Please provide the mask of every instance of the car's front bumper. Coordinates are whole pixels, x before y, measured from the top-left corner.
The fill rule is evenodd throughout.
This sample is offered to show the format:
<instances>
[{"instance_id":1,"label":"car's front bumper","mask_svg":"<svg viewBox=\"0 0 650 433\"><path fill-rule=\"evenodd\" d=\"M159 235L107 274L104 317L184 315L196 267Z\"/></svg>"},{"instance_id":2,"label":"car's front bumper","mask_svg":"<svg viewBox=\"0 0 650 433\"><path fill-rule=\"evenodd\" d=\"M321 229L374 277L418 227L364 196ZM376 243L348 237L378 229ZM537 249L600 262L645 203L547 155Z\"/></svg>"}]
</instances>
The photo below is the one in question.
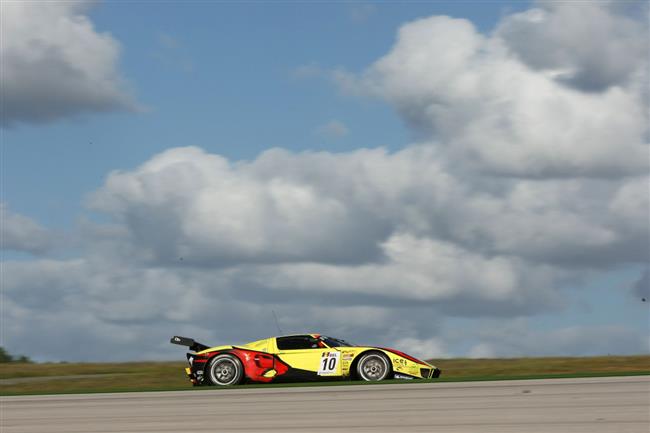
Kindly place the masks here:
<instances>
[{"instance_id":1,"label":"car's front bumper","mask_svg":"<svg viewBox=\"0 0 650 433\"><path fill-rule=\"evenodd\" d=\"M396 379L430 379L437 378L441 375L441 371L438 367L426 368L422 367L419 371L419 375L409 374L398 371L394 373L393 377Z\"/></svg>"},{"instance_id":2,"label":"car's front bumper","mask_svg":"<svg viewBox=\"0 0 650 433\"><path fill-rule=\"evenodd\" d=\"M434 378L438 378L440 376L441 370L435 367L431 369L427 368L421 368L420 370L420 374L422 378L430 379Z\"/></svg>"}]
</instances>

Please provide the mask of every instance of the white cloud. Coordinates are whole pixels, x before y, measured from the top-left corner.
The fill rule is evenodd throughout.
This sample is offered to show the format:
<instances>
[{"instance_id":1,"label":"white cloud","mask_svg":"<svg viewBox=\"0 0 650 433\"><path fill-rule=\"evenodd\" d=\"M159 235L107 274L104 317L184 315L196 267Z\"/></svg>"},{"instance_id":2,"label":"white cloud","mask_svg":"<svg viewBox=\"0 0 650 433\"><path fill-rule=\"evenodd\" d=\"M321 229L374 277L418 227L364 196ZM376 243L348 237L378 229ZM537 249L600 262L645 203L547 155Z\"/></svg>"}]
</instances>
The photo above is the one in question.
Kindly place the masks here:
<instances>
[{"instance_id":1,"label":"white cloud","mask_svg":"<svg viewBox=\"0 0 650 433\"><path fill-rule=\"evenodd\" d=\"M9 342L20 353L33 353L28 347L42 347L40 355L67 359L125 359L136 356L166 357L175 352L166 344L169 335L182 332L212 344L243 341L277 333L269 308L275 309L286 332L321 331L364 343L392 345L422 356L450 355L465 337L444 331L445 317L493 318L495 325L481 329L468 351L472 356L557 354L626 353L641 349L635 331L620 327L572 327L545 334L529 330L517 320L505 326L503 320L567 308L560 292L591 277L594 270L606 271L648 263L649 212L646 104L633 75L607 75L618 82L597 91L584 92L542 68L533 68L514 53L500 34L481 36L468 21L434 17L404 25L394 48L359 77L347 75L348 85L386 98L422 136L421 142L394 153L381 148L340 153L269 150L249 161L233 161L195 147L169 148L133 170L110 173L104 185L89 199L89 207L112 220L109 225L86 222L80 231L85 250L78 259L6 263L5 293ZM16 232L37 233L38 224L18 219ZM63 335L74 336L74 344L53 345ZM548 8L544 20L564 10Z\"/></svg>"},{"instance_id":2,"label":"white cloud","mask_svg":"<svg viewBox=\"0 0 650 433\"><path fill-rule=\"evenodd\" d=\"M321 182L302 182L293 176L330 176L327 172L318 173L335 161L328 154L294 156L279 150L266 152L252 164L241 163L233 164L218 155L210 155L197 148L180 148L161 153L132 173L113 173L92 201L92 208L111 214L117 221L125 224L135 245L145 250L153 262L176 262L181 256L188 263L222 266L240 262L320 261L345 263L368 260L378 254L376 239L385 235L385 226L380 219L373 224L367 224L367 210L323 190ZM304 161L314 160L313 169L310 173L299 171L312 169L312 164L300 164ZM293 169L299 172L279 174L283 167L289 170Z\"/></svg>"},{"instance_id":3,"label":"white cloud","mask_svg":"<svg viewBox=\"0 0 650 433\"><path fill-rule=\"evenodd\" d=\"M616 181L595 181L583 179L499 181L491 185L484 185L487 191L472 197L457 212L456 223L449 229L454 239L466 245L483 250L515 255L539 262L552 263L569 267L613 265L630 261L643 262L648 260L647 241L650 235L650 227L647 223L649 213L650 199L647 193L647 177L641 177Z\"/></svg>"},{"instance_id":4,"label":"white cloud","mask_svg":"<svg viewBox=\"0 0 650 433\"><path fill-rule=\"evenodd\" d=\"M234 319L236 315L258 315L262 307L243 305L232 298L225 304L220 297L223 292L218 275L197 276L193 273L170 269L150 269L128 266L103 257L99 259L43 260L28 262L8 262L4 263L3 300L3 323L7 344L42 360L78 359L85 360L120 360L132 358L145 359L171 357L175 351L169 349L169 337L177 332L191 332L198 338L218 342L241 338L233 329L220 327L223 332L215 332L216 326L196 327L197 322L213 325L216 317L221 324Z\"/></svg>"},{"instance_id":5,"label":"white cloud","mask_svg":"<svg viewBox=\"0 0 650 433\"><path fill-rule=\"evenodd\" d=\"M650 225L650 176L642 176L628 180L626 179L622 180L611 201L608 210L626 229L639 235L647 232Z\"/></svg>"},{"instance_id":6,"label":"white cloud","mask_svg":"<svg viewBox=\"0 0 650 433\"><path fill-rule=\"evenodd\" d=\"M51 246L54 239L52 233L32 219L22 215L12 212L5 203L0 203L0 238L2 241L1 249L6 250L11 250L39 254L46 252Z\"/></svg>"},{"instance_id":7,"label":"white cloud","mask_svg":"<svg viewBox=\"0 0 650 433\"><path fill-rule=\"evenodd\" d=\"M497 33L520 58L532 68L550 71L558 70L557 79L576 88L591 91L602 91L612 86L624 84L640 69L647 69L648 65L649 36L647 26L616 9L617 4L604 2L569 2L539 1L538 7L507 17L499 26Z\"/></svg>"},{"instance_id":8,"label":"white cloud","mask_svg":"<svg viewBox=\"0 0 650 433\"><path fill-rule=\"evenodd\" d=\"M475 358L515 357L532 356L589 356L611 354L638 354L649 353L645 335L633 329L618 325L574 326L563 327L544 332L530 328L525 320L518 320L506 325L498 324L477 328L471 337L481 341L469 349L469 356Z\"/></svg>"},{"instance_id":9,"label":"white cloud","mask_svg":"<svg viewBox=\"0 0 650 433\"><path fill-rule=\"evenodd\" d=\"M410 338L406 338L396 341L395 345L408 351L408 353L420 358L423 359L448 358L449 354L448 350L446 347L446 343L442 338L435 337L426 339Z\"/></svg>"},{"instance_id":10,"label":"white cloud","mask_svg":"<svg viewBox=\"0 0 650 433\"><path fill-rule=\"evenodd\" d=\"M20 122L45 122L85 113L136 109L136 105L117 69L120 50L118 42L108 33L98 33L85 13L91 2L14 2L3 2L1 23L3 40L0 46L3 74L3 112L0 125L7 126Z\"/></svg>"},{"instance_id":11,"label":"white cloud","mask_svg":"<svg viewBox=\"0 0 650 433\"><path fill-rule=\"evenodd\" d=\"M251 162L234 163L196 148L171 149L157 156L134 171L113 173L92 201L92 208L109 214L124 227L131 243L150 263L174 263L180 258L194 265L224 266L240 262L252 263L313 262L327 264L356 264L376 261L387 254L382 245L398 232L426 240L444 240L476 254L510 256L543 263L568 267L613 265L633 261L642 262L649 258L644 242L649 237L647 219L649 204L645 177L608 181L573 179L541 181L459 177L442 166L436 150L430 146L416 146L391 154L382 149L356 151L342 154L318 153L293 154L279 149L267 151Z\"/></svg>"},{"instance_id":12,"label":"white cloud","mask_svg":"<svg viewBox=\"0 0 650 433\"><path fill-rule=\"evenodd\" d=\"M28 354L38 360L80 359L84 360L169 359L178 354L178 348L169 345L169 336L176 334L188 335L208 344L244 343L253 339L278 334L271 311L276 310L283 332L318 332L346 338L358 343L399 346L397 335L404 332L419 335L411 322L412 317L389 307L354 305L328 307L328 303L302 302L298 298L278 296L267 290L249 293L249 286L234 284L228 270L168 268L140 268L102 258L59 260L41 260L30 262L8 262L4 264L5 280L2 294L4 330L7 344L13 350ZM436 319L427 319L428 325L435 327Z\"/></svg>"},{"instance_id":13,"label":"white cloud","mask_svg":"<svg viewBox=\"0 0 650 433\"><path fill-rule=\"evenodd\" d=\"M386 259L372 264L353 266L342 266L322 264L290 264L269 266L255 269L247 268L236 278L241 281L236 285L265 287L269 290L290 291L297 296L313 293L326 293L332 300L342 296L358 295L365 303L384 305L399 304L413 305L424 303L444 306L447 315L459 314L482 315L519 313L527 309L545 309L554 305L553 270L530 267L525 263L509 257L485 257L450 244L429 239L417 239L410 235L395 234L381 246Z\"/></svg>"},{"instance_id":14,"label":"white cloud","mask_svg":"<svg viewBox=\"0 0 650 433\"><path fill-rule=\"evenodd\" d=\"M397 42L390 52L376 62L359 77L337 73L345 88L355 88L384 98L392 104L406 121L444 152L449 163L474 172L534 178L587 176L606 177L647 172L648 167L648 147L647 100L641 93L638 82L647 82L647 70L642 68L637 75L641 81L613 86L599 93L585 93L568 87L542 71L531 69L512 53L499 34L489 37L479 34L469 21L436 16L408 23L400 29ZM605 51L602 62L616 63Z\"/></svg>"},{"instance_id":15,"label":"white cloud","mask_svg":"<svg viewBox=\"0 0 650 433\"><path fill-rule=\"evenodd\" d=\"M494 358L498 358L496 346L486 343L478 343L471 348L468 353L468 358L482 358L487 359Z\"/></svg>"}]
</instances>

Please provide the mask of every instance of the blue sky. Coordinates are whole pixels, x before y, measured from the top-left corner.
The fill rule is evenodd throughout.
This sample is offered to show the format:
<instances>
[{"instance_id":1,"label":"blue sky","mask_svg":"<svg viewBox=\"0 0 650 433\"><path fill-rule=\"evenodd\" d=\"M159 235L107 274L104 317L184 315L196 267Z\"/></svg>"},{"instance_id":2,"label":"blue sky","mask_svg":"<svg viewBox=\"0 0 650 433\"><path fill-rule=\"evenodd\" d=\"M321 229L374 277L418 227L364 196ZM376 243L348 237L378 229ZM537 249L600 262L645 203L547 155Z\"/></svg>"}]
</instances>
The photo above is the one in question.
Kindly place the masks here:
<instances>
[{"instance_id":1,"label":"blue sky","mask_svg":"<svg viewBox=\"0 0 650 433\"><path fill-rule=\"evenodd\" d=\"M81 197L99 187L110 170L133 168L161 150L177 146L196 145L233 159L251 159L269 147L281 147L297 151L306 150L342 151L362 147L384 146L395 150L409 144L412 137L388 105L375 100L350 97L339 92L327 77L309 69L334 69L340 67L353 71L361 70L384 53L394 40L396 28L407 21L435 14L469 18L480 29L489 31L504 12L522 9L522 2L444 2L400 4L275 2L271 4L228 2L199 2L187 7L175 2L103 2L88 11L98 32L108 32L121 43L120 71L138 99L142 113L110 113L103 116L85 115L35 127L19 126L4 131L7 178L5 200L16 210L34 216L45 225L71 227L80 210ZM333 140L316 133L317 128L334 119L344 119L351 133ZM302 77L300 67L307 68Z\"/></svg>"},{"instance_id":2,"label":"blue sky","mask_svg":"<svg viewBox=\"0 0 650 433\"><path fill-rule=\"evenodd\" d=\"M217 343L261 339L268 326L249 323L248 317L276 309L291 332L315 328L347 338L395 345L423 356L511 356L648 352L650 341L647 294L648 226L647 102L640 91L647 68L647 25L614 3L451 2L359 3L347 2L104 2L56 3L34 15L39 2L8 2L2 7L15 25L4 28L2 54L8 61L2 86L7 95L2 120L3 302L3 346L42 360L173 358L163 338L168 333L191 333ZM89 342L90 352L51 343L65 335ZM58 64L85 72L76 80L53 72ZM48 330L37 336L28 324L33 320ZM577 30L567 24L581 16L587 24ZM21 58L41 61L22 71ZM146 357L137 349L150 334ZM181 308L167 297L187 298ZM55 87L70 89L56 97ZM39 103L50 111L37 115Z\"/></svg>"}]
</instances>

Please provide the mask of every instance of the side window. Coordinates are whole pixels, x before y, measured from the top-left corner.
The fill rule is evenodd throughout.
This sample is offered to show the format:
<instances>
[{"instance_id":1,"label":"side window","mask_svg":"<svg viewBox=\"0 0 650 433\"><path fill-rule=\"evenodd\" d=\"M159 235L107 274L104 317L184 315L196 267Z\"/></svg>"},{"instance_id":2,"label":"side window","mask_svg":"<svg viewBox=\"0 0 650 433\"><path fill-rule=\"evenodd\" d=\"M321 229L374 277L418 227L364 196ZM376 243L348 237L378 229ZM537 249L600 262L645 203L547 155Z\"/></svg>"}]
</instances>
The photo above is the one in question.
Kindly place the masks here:
<instances>
[{"instance_id":1,"label":"side window","mask_svg":"<svg viewBox=\"0 0 650 433\"><path fill-rule=\"evenodd\" d=\"M280 337L276 339L278 350L289 350L306 349L319 348L319 340L309 335L299 336Z\"/></svg>"}]
</instances>

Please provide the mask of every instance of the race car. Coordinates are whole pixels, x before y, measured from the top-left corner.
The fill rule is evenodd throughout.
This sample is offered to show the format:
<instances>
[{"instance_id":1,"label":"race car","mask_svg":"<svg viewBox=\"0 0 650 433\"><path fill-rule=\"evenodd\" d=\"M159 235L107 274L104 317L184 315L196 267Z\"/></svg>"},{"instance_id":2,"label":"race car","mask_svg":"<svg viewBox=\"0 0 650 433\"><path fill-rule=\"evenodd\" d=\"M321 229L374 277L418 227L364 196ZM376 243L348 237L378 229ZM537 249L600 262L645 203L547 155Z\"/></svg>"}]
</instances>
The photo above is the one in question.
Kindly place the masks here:
<instances>
[{"instance_id":1,"label":"race car","mask_svg":"<svg viewBox=\"0 0 650 433\"><path fill-rule=\"evenodd\" d=\"M175 336L170 339L171 343L189 347L192 352L186 354L189 365L185 370L190 380L195 386L206 385L226 386L247 383L291 382L346 379L370 381L379 381L387 379L428 379L440 377L440 370L432 365L397 350L378 347L356 346L343 340L316 334L301 334L267 338L239 346L234 345L210 347L185 337Z\"/></svg>"}]
</instances>

